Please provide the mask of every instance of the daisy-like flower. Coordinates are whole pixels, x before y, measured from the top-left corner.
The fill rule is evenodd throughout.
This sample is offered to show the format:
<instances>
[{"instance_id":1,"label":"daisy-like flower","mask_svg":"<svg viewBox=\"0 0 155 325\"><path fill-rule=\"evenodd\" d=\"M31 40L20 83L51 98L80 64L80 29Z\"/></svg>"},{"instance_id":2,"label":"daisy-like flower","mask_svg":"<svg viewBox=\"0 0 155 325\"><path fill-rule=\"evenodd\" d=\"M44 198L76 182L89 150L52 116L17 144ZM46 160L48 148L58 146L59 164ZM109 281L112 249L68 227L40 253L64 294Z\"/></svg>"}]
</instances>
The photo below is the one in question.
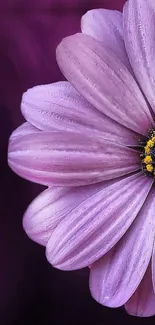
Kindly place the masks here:
<instances>
[{"instance_id":1,"label":"daisy-like flower","mask_svg":"<svg viewBox=\"0 0 155 325\"><path fill-rule=\"evenodd\" d=\"M82 33L68 37L61 42L57 49L57 60L60 68L68 81L34 87L23 95L21 109L27 122L14 131L10 139L8 159L10 167L19 175L34 182L49 186L29 206L24 216L23 225L29 237L46 247L46 257L53 266L62 270L73 270L90 266L90 290L92 295L99 303L111 307L118 307L124 305L129 314L141 316L150 316L155 314L155 251L154 247L155 231L155 190L154 186L155 168L155 54L155 0L128 0L122 12L103 10L92 10L82 17L81 29Z\"/></svg>"}]
</instances>

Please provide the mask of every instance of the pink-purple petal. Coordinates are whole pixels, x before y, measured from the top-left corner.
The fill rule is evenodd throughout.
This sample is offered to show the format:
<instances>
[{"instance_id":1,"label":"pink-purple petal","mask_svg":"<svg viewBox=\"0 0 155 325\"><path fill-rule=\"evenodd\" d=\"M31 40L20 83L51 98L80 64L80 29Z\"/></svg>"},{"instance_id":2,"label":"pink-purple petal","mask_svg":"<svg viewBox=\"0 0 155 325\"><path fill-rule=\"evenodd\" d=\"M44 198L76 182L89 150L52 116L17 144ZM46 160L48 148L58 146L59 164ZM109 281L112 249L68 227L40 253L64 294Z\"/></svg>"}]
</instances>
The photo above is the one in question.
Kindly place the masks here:
<instances>
[{"instance_id":1,"label":"pink-purple petal","mask_svg":"<svg viewBox=\"0 0 155 325\"><path fill-rule=\"evenodd\" d=\"M57 49L57 60L60 67L65 76L73 85L89 102L106 115L130 129L143 135L147 135L148 130L154 123L150 111L140 90L133 77L125 66L110 50L103 46L103 44L90 36L82 34L77 34L66 38L61 42Z\"/></svg>"},{"instance_id":2,"label":"pink-purple petal","mask_svg":"<svg viewBox=\"0 0 155 325\"><path fill-rule=\"evenodd\" d=\"M49 188L42 192L39 196L34 199L27 209L24 215L23 222L23 226L28 236L33 240L38 243L42 245L46 245L51 234L53 230L61 220L61 213L56 210L54 206L60 203L60 212L61 210L61 202L63 197L69 192L69 188L65 187L52 187L54 188Z\"/></svg>"},{"instance_id":3,"label":"pink-purple petal","mask_svg":"<svg viewBox=\"0 0 155 325\"><path fill-rule=\"evenodd\" d=\"M78 269L90 265L110 250L119 240L127 230L138 214L147 196L153 181L149 178L147 178L139 172L138 174L127 177L104 189L99 191L95 194L85 200L66 217L57 227L53 233L47 245L47 258L50 263L59 269L68 270Z\"/></svg>"},{"instance_id":4,"label":"pink-purple petal","mask_svg":"<svg viewBox=\"0 0 155 325\"><path fill-rule=\"evenodd\" d=\"M138 215L133 223L126 233L114 248L99 260L92 265L90 273L90 289L93 297L102 304L111 307L118 307L126 303L133 294L140 283L145 273L151 258L155 236L155 224L154 211L155 201L154 190L148 194L147 198L143 200L144 205L142 207ZM127 205L133 205L133 201L129 200ZM135 188L135 195L138 194Z\"/></svg>"},{"instance_id":5,"label":"pink-purple petal","mask_svg":"<svg viewBox=\"0 0 155 325\"><path fill-rule=\"evenodd\" d=\"M154 244L152 256L152 278L154 291L155 293L155 242ZM154 190L154 194L155 196L155 192Z\"/></svg>"},{"instance_id":6,"label":"pink-purple petal","mask_svg":"<svg viewBox=\"0 0 155 325\"><path fill-rule=\"evenodd\" d=\"M102 9L94 9L89 11L82 17L81 22L81 29L83 33L89 35L93 37L99 41L103 42L103 45L110 49L120 60L125 65L130 69L132 69L131 68L127 55L124 44L123 35L123 24L122 13L118 11Z\"/></svg>"},{"instance_id":7,"label":"pink-purple petal","mask_svg":"<svg viewBox=\"0 0 155 325\"><path fill-rule=\"evenodd\" d=\"M155 44L154 40L155 22L155 2L152 0L129 0L124 7L123 15L124 19L124 38L125 44L129 59L135 75L138 81L140 86L144 93L147 99L155 112L155 98L154 94L155 84Z\"/></svg>"},{"instance_id":8,"label":"pink-purple petal","mask_svg":"<svg viewBox=\"0 0 155 325\"><path fill-rule=\"evenodd\" d=\"M40 132L40 130L33 126L28 122L26 122L22 124L16 129L12 132L10 140L14 139L15 138L19 138L20 136L22 137L29 134L34 134Z\"/></svg>"},{"instance_id":9,"label":"pink-purple petal","mask_svg":"<svg viewBox=\"0 0 155 325\"><path fill-rule=\"evenodd\" d=\"M27 121L28 121L39 129L47 131L55 130L79 132L86 134L96 134L97 136L101 136L108 140L119 143L129 145L136 145L138 141L138 135L132 131L124 127L108 117L94 107L83 97L76 90L71 84L65 81L53 83L53 84L37 86L30 89L25 93L22 98L21 109L23 114Z\"/></svg>"},{"instance_id":10,"label":"pink-purple petal","mask_svg":"<svg viewBox=\"0 0 155 325\"><path fill-rule=\"evenodd\" d=\"M46 245L51 235L57 226L76 206L80 205L81 202L101 189L107 187L110 183L115 181L109 181L93 185L73 188L65 187L55 187L49 188L42 192L39 196L34 199L27 209L24 215L23 222L23 226L28 236L33 240L38 243L42 245Z\"/></svg>"},{"instance_id":11,"label":"pink-purple petal","mask_svg":"<svg viewBox=\"0 0 155 325\"><path fill-rule=\"evenodd\" d=\"M87 185L119 177L139 169L140 167L140 160L139 153L132 149L110 142L98 137L91 136L87 136L83 134L69 132L57 131L55 132L41 132L11 139L9 147L8 160L10 167L19 175L29 180L49 186L74 186Z\"/></svg>"},{"instance_id":12,"label":"pink-purple petal","mask_svg":"<svg viewBox=\"0 0 155 325\"><path fill-rule=\"evenodd\" d=\"M133 295L125 305L125 308L127 312L131 315L141 317L149 317L155 315L155 294L153 289L152 278L151 265L150 263L145 274L139 286Z\"/></svg>"}]
</instances>

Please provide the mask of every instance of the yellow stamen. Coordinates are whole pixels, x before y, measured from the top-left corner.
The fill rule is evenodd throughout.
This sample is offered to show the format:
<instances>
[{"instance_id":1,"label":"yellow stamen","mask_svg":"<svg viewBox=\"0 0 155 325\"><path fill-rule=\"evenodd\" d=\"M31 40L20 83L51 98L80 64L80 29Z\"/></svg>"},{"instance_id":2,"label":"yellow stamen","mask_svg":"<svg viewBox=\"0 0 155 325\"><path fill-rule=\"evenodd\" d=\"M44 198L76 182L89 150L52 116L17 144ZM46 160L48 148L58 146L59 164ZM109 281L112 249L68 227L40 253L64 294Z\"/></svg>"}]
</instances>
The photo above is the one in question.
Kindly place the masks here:
<instances>
[{"instance_id":1,"label":"yellow stamen","mask_svg":"<svg viewBox=\"0 0 155 325\"><path fill-rule=\"evenodd\" d=\"M155 145L155 137L152 137L151 139L154 143Z\"/></svg>"},{"instance_id":2,"label":"yellow stamen","mask_svg":"<svg viewBox=\"0 0 155 325\"><path fill-rule=\"evenodd\" d=\"M150 140L147 142L147 146L150 148L152 148L154 146L154 142L151 140Z\"/></svg>"},{"instance_id":3,"label":"yellow stamen","mask_svg":"<svg viewBox=\"0 0 155 325\"><path fill-rule=\"evenodd\" d=\"M152 159L150 155L147 155L144 159L144 163L146 164L150 164L152 161Z\"/></svg>"},{"instance_id":4,"label":"yellow stamen","mask_svg":"<svg viewBox=\"0 0 155 325\"><path fill-rule=\"evenodd\" d=\"M153 166L151 164L147 164L149 165L146 165L146 169L148 172L152 172L153 170Z\"/></svg>"},{"instance_id":5,"label":"yellow stamen","mask_svg":"<svg viewBox=\"0 0 155 325\"><path fill-rule=\"evenodd\" d=\"M147 144L145 147L145 154L149 155L148 154L150 153L150 149Z\"/></svg>"}]
</instances>

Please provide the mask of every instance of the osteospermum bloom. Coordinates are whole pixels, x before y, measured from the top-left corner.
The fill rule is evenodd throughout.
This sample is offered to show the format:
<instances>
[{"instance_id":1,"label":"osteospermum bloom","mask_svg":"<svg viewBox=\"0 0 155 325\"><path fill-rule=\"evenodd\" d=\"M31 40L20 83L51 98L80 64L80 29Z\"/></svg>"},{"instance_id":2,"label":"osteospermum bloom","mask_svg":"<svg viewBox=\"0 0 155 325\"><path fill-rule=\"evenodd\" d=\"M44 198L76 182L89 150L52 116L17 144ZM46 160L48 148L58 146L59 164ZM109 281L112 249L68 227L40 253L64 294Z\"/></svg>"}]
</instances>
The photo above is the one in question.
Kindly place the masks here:
<instances>
[{"instance_id":1,"label":"osteospermum bloom","mask_svg":"<svg viewBox=\"0 0 155 325\"><path fill-rule=\"evenodd\" d=\"M57 49L57 60L60 68L68 81L34 87L23 95L21 109L24 116L27 121L12 134L9 145L9 165L17 174L29 180L48 186L29 206L24 216L23 225L29 237L46 247L46 257L53 266L63 270L73 270L90 266L90 288L92 296L101 304L111 307L118 307L124 305L129 314L141 316L150 316L155 314L155 251L154 247L155 231L155 190L154 186L155 168L155 128L154 124L155 102L155 44L154 40L155 24L155 3L151 0L128 0L122 14L116 11L92 10L82 17L82 33L68 37L61 42Z\"/></svg>"}]
</instances>

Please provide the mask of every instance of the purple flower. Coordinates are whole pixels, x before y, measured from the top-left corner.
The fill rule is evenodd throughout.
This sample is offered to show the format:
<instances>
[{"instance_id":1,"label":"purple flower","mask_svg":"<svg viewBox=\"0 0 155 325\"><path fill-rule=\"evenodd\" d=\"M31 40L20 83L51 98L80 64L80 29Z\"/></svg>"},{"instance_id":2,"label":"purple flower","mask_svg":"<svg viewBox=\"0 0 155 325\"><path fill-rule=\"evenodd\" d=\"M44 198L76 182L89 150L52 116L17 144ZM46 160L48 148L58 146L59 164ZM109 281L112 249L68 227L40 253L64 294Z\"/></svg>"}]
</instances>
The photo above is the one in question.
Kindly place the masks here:
<instances>
[{"instance_id":1,"label":"purple flower","mask_svg":"<svg viewBox=\"0 0 155 325\"><path fill-rule=\"evenodd\" d=\"M73 270L90 266L90 289L93 297L102 304L111 307L118 307L124 304L128 313L140 316L150 316L155 314L155 261L154 248L155 226L154 210L155 200L154 176L155 172L155 142L154 119L155 106L154 95L154 56L155 6L152 0L129 0L124 7L123 15L117 11L93 10L83 16L81 25L82 33L64 39L57 49L57 61L67 81L32 88L23 95L21 110L27 121L11 135L9 147L9 165L18 175L35 182L49 187L33 201L26 211L23 222L24 227L29 237L46 247L47 258L52 265L62 270Z\"/></svg>"}]
</instances>

